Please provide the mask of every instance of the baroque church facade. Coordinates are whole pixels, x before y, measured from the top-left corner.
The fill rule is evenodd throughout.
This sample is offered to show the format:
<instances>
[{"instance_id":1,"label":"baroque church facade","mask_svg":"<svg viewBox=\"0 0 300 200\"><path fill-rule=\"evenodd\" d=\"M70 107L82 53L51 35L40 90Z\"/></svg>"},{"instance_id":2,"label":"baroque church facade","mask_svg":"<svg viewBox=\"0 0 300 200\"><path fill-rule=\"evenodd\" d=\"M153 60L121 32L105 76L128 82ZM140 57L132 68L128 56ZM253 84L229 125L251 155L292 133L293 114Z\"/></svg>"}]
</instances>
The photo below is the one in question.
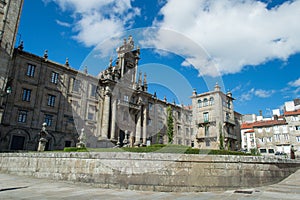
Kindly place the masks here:
<instances>
[{"instance_id":1,"label":"baroque church facade","mask_svg":"<svg viewBox=\"0 0 300 200\"><path fill-rule=\"evenodd\" d=\"M1 33L1 71L0 120L0 151L29 150L37 150L42 124L46 122L48 134L46 150L56 150L76 145L81 129L87 136L86 146L95 148L121 146L127 145L132 147L143 146L151 144L168 144L167 127L167 108L171 107L174 131L173 144L192 146L199 148L218 149L222 141L227 149L236 150L240 144L238 113L234 112L231 94L224 94L220 89L202 94L192 93L192 106L178 105L168 102L166 98L162 100L157 98L156 94L150 94L148 90L147 75L139 72L138 65L140 58L140 49L135 47L132 37L125 39L122 45L116 49L118 55L115 62L110 61L107 68L96 76L89 75L87 70L79 71L70 66L68 60L62 65L49 59L47 50L42 57L25 51L22 43L14 48L23 0L0 1L0 16L10 25L0 23ZM225 133L220 137L220 132Z\"/></svg>"},{"instance_id":2,"label":"baroque church facade","mask_svg":"<svg viewBox=\"0 0 300 200\"><path fill-rule=\"evenodd\" d=\"M1 126L1 150L36 150L42 123L46 122L49 135L47 149L62 149L76 144L79 132L83 128L87 136L87 146L96 148L128 145L133 146L143 146L155 143L168 143L168 138L166 132L167 106L172 108L174 123L174 134L173 143L191 146L193 133L192 118L192 110L187 107L177 105L157 98L155 94L151 94L147 92L148 87L146 74L138 73L138 62L140 58L140 49L134 49L134 40L130 37L117 50L118 56L114 66L111 60L108 67L96 77L88 74L86 69L82 72L70 67L67 59L64 65L49 60L47 52L41 57L24 51L23 44L16 48L12 58L9 77L12 80L9 87L13 88L12 93L6 97L4 113Z\"/></svg>"}]
</instances>

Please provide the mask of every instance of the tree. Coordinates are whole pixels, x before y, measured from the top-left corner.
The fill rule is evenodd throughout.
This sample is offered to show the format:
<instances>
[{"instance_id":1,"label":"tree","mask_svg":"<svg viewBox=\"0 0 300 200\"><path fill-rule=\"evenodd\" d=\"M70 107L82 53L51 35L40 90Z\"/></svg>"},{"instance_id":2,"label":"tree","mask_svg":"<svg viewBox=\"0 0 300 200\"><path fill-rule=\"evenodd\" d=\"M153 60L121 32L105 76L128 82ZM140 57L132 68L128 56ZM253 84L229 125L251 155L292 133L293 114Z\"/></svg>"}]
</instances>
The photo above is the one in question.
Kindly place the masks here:
<instances>
[{"instance_id":1,"label":"tree","mask_svg":"<svg viewBox=\"0 0 300 200\"><path fill-rule=\"evenodd\" d=\"M168 106L167 111L167 128L168 142L169 144L172 143L174 134L174 122L172 113L172 109L171 106Z\"/></svg>"},{"instance_id":2,"label":"tree","mask_svg":"<svg viewBox=\"0 0 300 200\"><path fill-rule=\"evenodd\" d=\"M219 145L220 150L224 150L224 139L222 131L222 126L220 122L219 124L219 135L220 147Z\"/></svg>"}]
</instances>

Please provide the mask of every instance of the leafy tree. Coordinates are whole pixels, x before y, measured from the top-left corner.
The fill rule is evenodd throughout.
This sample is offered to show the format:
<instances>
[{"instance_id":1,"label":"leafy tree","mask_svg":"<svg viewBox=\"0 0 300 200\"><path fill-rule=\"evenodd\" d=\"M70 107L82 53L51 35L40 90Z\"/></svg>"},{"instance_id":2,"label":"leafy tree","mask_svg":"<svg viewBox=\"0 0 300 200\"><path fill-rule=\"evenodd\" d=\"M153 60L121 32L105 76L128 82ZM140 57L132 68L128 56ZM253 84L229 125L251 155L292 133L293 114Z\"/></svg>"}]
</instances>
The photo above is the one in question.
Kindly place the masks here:
<instances>
[{"instance_id":1,"label":"leafy tree","mask_svg":"<svg viewBox=\"0 0 300 200\"><path fill-rule=\"evenodd\" d=\"M219 124L219 133L220 147L219 145L220 150L224 150L224 139L222 131L222 126L220 122Z\"/></svg>"},{"instance_id":2,"label":"leafy tree","mask_svg":"<svg viewBox=\"0 0 300 200\"><path fill-rule=\"evenodd\" d=\"M174 134L174 122L172 113L172 109L171 106L168 106L167 111L167 127L168 143L170 144L172 143Z\"/></svg>"}]
</instances>

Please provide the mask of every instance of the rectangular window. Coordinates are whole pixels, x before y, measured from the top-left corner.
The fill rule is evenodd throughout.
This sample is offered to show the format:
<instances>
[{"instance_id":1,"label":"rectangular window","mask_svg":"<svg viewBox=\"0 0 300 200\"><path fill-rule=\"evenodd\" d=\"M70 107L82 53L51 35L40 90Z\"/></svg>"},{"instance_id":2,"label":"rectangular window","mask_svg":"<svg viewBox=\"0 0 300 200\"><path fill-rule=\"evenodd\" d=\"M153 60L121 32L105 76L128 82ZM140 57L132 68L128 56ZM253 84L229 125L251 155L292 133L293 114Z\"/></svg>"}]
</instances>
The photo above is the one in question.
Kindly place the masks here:
<instances>
[{"instance_id":1,"label":"rectangular window","mask_svg":"<svg viewBox=\"0 0 300 200\"><path fill-rule=\"evenodd\" d=\"M95 116L96 108L95 106L89 106L88 111L88 117L87 115L88 120L95 120Z\"/></svg>"},{"instance_id":2,"label":"rectangular window","mask_svg":"<svg viewBox=\"0 0 300 200\"><path fill-rule=\"evenodd\" d=\"M93 84L89 85L91 86L90 93L91 98L92 97L96 97L97 86Z\"/></svg>"},{"instance_id":3,"label":"rectangular window","mask_svg":"<svg viewBox=\"0 0 300 200\"><path fill-rule=\"evenodd\" d=\"M267 150L265 149L260 149L260 153L267 153Z\"/></svg>"},{"instance_id":4,"label":"rectangular window","mask_svg":"<svg viewBox=\"0 0 300 200\"><path fill-rule=\"evenodd\" d=\"M28 111L20 110L18 114L18 122L21 123L26 123L27 117L27 115Z\"/></svg>"},{"instance_id":5,"label":"rectangular window","mask_svg":"<svg viewBox=\"0 0 300 200\"><path fill-rule=\"evenodd\" d=\"M205 137L209 137L210 133L209 135L209 126L205 126L204 129L205 127Z\"/></svg>"},{"instance_id":6,"label":"rectangular window","mask_svg":"<svg viewBox=\"0 0 300 200\"><path fill-rule=\"evenodd\" d=\"M52 72L51 77L51 83L57 84L58 82L59 74L55 72Z\"/></svg>"},{"instance_id":7,"label":"rectangular window","mask_svg":"<svg viewBox=\"0 0 300 200\"><path fill-rule=\"evenodd\" d=\"M181 134L181 126L177 126L178 134Z\"/></svg>"},{"instance_id":8,"label":"rectangular window","mask_svg":"<svg viewBox=\"0 0 300 200\"><path fill-rule=\"evenodd\" d=\"M181 112L178 111L177 113L178 117L178 120L181 120Z\"/></svg>"},{"instance_id":9,"label":"rectangular window","mask_svg":"<svg viewBox=\"0 0 300 200\"><path fill-rule=\"evenodd\" d=\"M296 131L297 130L300 130L300 126L295 126Z\"/></svg>"},{"instance_id":10,"label":"rectangular window","mask_svg":"<svg viewBox=\"0 0 300 200\"><path fill-rule=\"evenodd\" d=\"M267 142L272 142L272 137L268 137L267 140Z\"/></svg>"},{"instance_id":11,"label":"rectangular window","mask_svg":"<svg viewBox=\"0 0 300 200\"><path fill-rule=\"evenodd\" d=\"M206 147L209 147L210 146L210 142L211 141L207 140L204 142L206 143Z\"/></svg>"},{"instance_id":12,"label":"rectangular window","mask_svg":"<svg viewBox=\"0 0 300 200\"><path fill-rule=\"evenodd\" d=\"M153 104L149 102L148 107L149 111L153 110L152 109Z\"/></svg>"},{"instance_id":13,"label":"rectangular window","mask_svg":"<svg viewBox=\"0 0 300 200\"><path fill-rule=\"evenodd\" d=\"M189 128L186 128L186 136L189 136Z\"/></svg>"},{"instance_id":14,"label":"rectangular window","mask_svg":"<svg viewBox=\"0 0 300 200\"><path fill-rule=\"evenodd\" d=\"M22 100L23 101L28 101L29 103L31 96L31 90L29 89L23 89Z\"/></svg>"},{"instance_id":15,"label":"rectangular window","mask_svg":"<svg viewBox=\"0 0 300 200\"><path fill-rule=\"evenodd\" d=\"M35 69L36 66L31 64L28 64L27 66L27 70L26 75L29 77L34 77Z\"/></svg>"},{"instance_id":16,"label":"rectangular window","mask_svg":"<svg viewBox=\"0 0 300 200\"><path fill-rule=\"evenodd\" d=\"M273 154L274 153L274 149L268 149L268 153L271 154Z\"/></svg>"},{"instance_id":17,"label":"rectangular window","mask_svg":"<svg viewBox=\"0 0 300 200\"><path fill-rule=\"evenodd\" d=\"M81 81L74 78L73 79L72 91L74 92L78 92L79 94L81 83Z\"/></svg>"},{"instance_id":18,"label":"rectangular window","mask_svg":"<svg viewBox=\"0 0 300 200\"><path fill-rule=\"evenodd\" d=\"M300 142L300 136L296 136L297 143L298 142Z\"/></svg>"},{"instance_id":19,"label":"rectangular window","mask_svg":"<svg viewBox=\"0 0 300 200\"><path fill-rule=\"evenodd\" d=\"M52 126L53 120L53 116L51 115L46 114L44 120L44 121L47 125L48 126Z\"/></svg>"},{"instance_id":20,"label":"rectangular window","mask_svg":"<svg viewBox=\"0 0 300 200\"><path fill-rule=\"evenodd\" d=\"M129 97L126 95L124 95L124 102L129 102Z\"/></svg>"},{"instance_id":21,"label":"rectangular window","mask_svg":"<svg viewBox=\"0 0 300 200\"><path fill-rule=\"evenodd\" d=\"M209 122L209 113L207 112L202 114L204 115L203 116L204 122Z\"/></svg>"},{"instance_id":22,"label":"rectangular window","mask_svg":"<svg viewBox=\"0 0 300 200\"><path fill-rule=\"evenodd\" d=\"M56 96L52 95L48 95L48 104L46 105L53 107L55 106L55 100Z\"/></svg>"},{"instance_id":23,"label":"rectangular window","mask_svg":"<svg viewBox=\"0 0 300 200\"><path fill-rule=\"evenodd\" d=\"M151 126L152 124L152 119L148 119L148 125Z\"/></svg>"}]
</instances>

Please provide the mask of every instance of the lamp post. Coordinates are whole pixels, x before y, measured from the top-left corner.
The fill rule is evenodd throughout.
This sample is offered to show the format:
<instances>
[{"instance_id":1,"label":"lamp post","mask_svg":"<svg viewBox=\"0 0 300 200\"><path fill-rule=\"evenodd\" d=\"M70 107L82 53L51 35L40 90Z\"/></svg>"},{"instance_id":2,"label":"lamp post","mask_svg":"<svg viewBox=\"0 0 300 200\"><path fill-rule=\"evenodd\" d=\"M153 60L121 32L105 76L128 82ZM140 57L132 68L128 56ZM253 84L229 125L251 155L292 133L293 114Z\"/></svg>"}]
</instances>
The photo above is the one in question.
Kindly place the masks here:
<instances>
[{"instance_id":1,"label":"lamp post","mask_svg":"<svg viewBox=\"0 0 300 200\"><path fill-rule=\"evenodd\" d=\"M3 103L5 97L7 100L7 96L12 93L12 89L11 86L7 86L5 91L0 91L0 123L2 123L2 118L4 114L4 110L5 112L4 108Z\"/></svg>"}]
</instances>

